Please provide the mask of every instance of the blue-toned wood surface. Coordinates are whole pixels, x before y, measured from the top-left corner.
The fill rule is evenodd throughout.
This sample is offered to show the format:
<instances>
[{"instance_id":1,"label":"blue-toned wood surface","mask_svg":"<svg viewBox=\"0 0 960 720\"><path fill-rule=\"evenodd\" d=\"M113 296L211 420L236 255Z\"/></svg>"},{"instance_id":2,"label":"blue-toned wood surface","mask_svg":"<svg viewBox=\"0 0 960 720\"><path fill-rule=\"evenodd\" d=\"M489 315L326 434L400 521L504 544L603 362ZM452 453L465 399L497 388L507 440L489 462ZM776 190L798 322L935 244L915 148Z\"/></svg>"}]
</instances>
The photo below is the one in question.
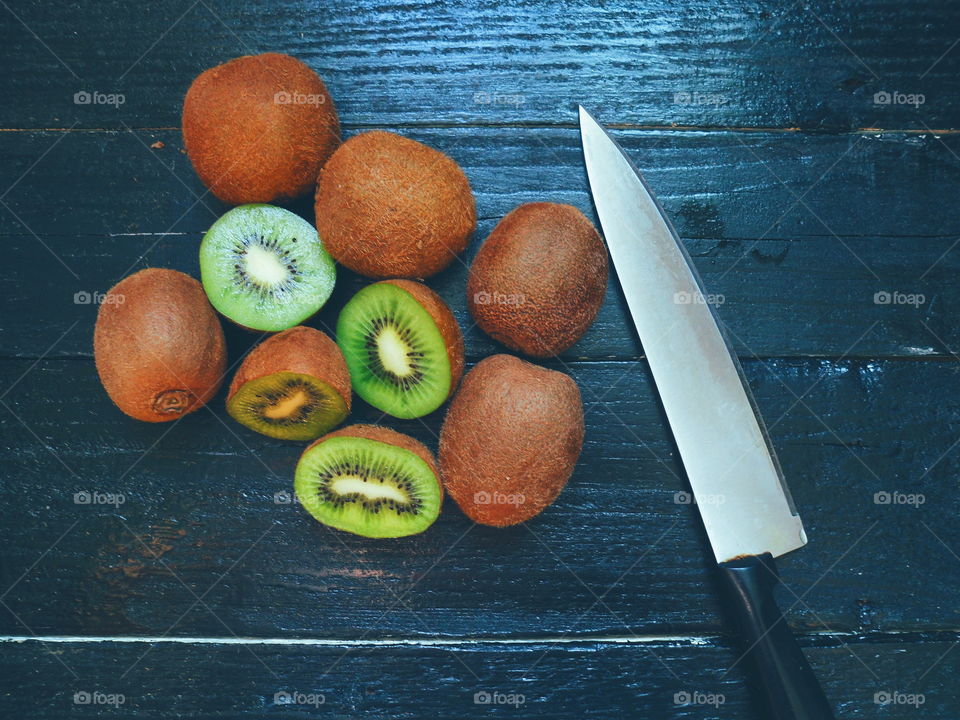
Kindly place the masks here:
<instances>
[{"instance_id":1,"label":"blue-toned wood surface","mask_svg":"<svg viewBox=\"0 0 960 720\"><path fill-rule=\"evenodd\" d=\"M811 538L808 547L782 559L779 600L841 718L959 717L960 545L957 444L960 439L960 212L960 7L955 3L707 0L575 3L177 1L0 3L0 233L6 248L0 299L0 713L3 717L263 718L291 714L347 718L621 717L763 719L751 703L737 649L717 601L710 552L646 364L614 278L596 323L577 345L545 365L571 373L584 395L587 431L583 455L566 491L542 516L511 530L473 526L449 500L438 522L421 537L373 542L324 529L287 499L300 446L257 436L226 416L222 393L206 408L171 426L136 423L110 405L91 362L95 304L83 301L139 267L169 266L198 276L198 239L225 207L205 192L185 156L178 124L182 97L196 73L240 54L290 52L315 68L331 88L347 135L377 126L444 149L465 168L477 198L479 226L462 260L428 282L448 301L465 330L469 363L503 349L471 325L463 293L467 266L492 225L521 201L571 202L594 219L575 123L578 101L612 127L660 195L729 328ZM332 301L310 324L330 331L342 303L366 281L342 269ZM421 420L390 423L435 447L443 410ZM122 94L123 104L76 104L75 92ZM77 504L82 492L122 493L122 505ZM240 360L253 337L227 327L232 362ZM372 422L380 415L356 398L353 421ZM309 200L290 206L312 221Z\"/></svg>"}]
</instances>

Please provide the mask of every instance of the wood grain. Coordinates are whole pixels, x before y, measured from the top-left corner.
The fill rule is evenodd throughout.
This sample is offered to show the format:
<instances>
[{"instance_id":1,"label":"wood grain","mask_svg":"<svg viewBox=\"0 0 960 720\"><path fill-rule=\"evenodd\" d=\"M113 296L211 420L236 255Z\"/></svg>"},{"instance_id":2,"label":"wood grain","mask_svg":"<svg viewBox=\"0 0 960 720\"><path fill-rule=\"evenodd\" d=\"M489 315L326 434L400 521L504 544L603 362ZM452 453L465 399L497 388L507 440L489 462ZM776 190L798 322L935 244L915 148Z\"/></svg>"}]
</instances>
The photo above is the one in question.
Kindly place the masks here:
<instances>
[{"instance_id":1,"label":"wood grain","mask_svg":"<svg viewBox=\"0 0 960 720\"><path fill-rule=\"evenodd\" d=\"M343 117L349 122L376 125L403 123L575 123L577 101L589 106L610 122L665 126L800 128L817 132L869 127L926 129L957 127L960 55L954 46L960 9L947 0L919 3L884 0L861 5L822 0L768 4L740 0L618 1L596 4L521 2L486 4L421 0L393 4L251 0L241 3L213 0L193 4L164 0L147 6L102 0L55 7L14 2L18 17L29 29L11 19L0 28L5 55L15 59L4 82L6 101L0 109L0 127L152 127L178 127L181 101L193 76L238 55L271 51L291 53L307 62L326 80ZM123 93L123 105L74 104L74 92ZM877 92L925 95L923 104L873 102Z\"/></svg>"},{"instance_id":2,"label":"wood grain","mask_svg":"<svg viewBox=\"0 0 960 720\"><path fill-rule=\"evenodd\" d=\"M728 323L741 355L890 357L945 356L960 349L956 325L956 245L960 224L942 200L942 188L960 185L959 139L906 136L800 136L777 134L628 132L620 136L650 177L688 246L709 292L723 297L720 316ZM75 293L103 293L129 271L148 265L173 267L198 276L197 249L201 235L225 208L206 195L180 149L178 133L0 133L0 146L11 162L0 170L0 184L17 181L0 208L0 228L17 268L0 287L0 299L8 310L0 337L2 354L28 357L89 355L95 305L74 303ZM430 283L449 302L467 333L467 352L476 359L499 347L473 327L463 294L468 263L497 220L520 202L542 199L575 204L595 220L575 131L535 129L417 130L409 134L453 154L467 168L482 219L466 255ZM636 358L641 351L614 281L595 326L564 358ZM332 328L339 308L365 281L341 269L338 290L315 324ZM875 303L877 293L908 300L913 295L918 302ZM293 207L312 221L309 201ZM910 203L898 198L903 187L910 187ZM160 138L162 150L146 146Z\"/></svg>"},{"instance_id":3,"label":"wood grain","mask_svg":"<svg viewBox=\"0 0 960 720\"><path fill-rule=\"evenodd\" d=\"M7 515L1 584L16 584L5 599L13 613L0 613L0 633L83 634L323 637L518 636L716 632L721 626L706 541L693 507L683 503L684 477L644 363L577 363L567 367L583 392L587 424L585 448L569 486L554 505L527 525L505 530L473 526L449 500L436 525L420 537L376 542L325 529L286 498L301 446L267 439L230 421L221 398L175 425L136 424L114 409L100 389L88 360L0 361L0 386L8 387L27 371L0 408L5 476L2 492ZM960 367L954 362L812 360L747 361L746 370L812 541L807 548L782 559L783 601L797 630L861 632L957 628L953 588L960 579L955 456L951 454L960 400L948 392ZM442 411L422 420L389 422L435 448ZM124 504L75 504L75 492L123 493ZM875 492L923 494L923 504L875 504ZM351 422L377 422L382 415L357 400Z\"/></svg>"},{"instance_id":4,"label":"wood grain","mask_svg":"<svg viewBox=\"0 0 960 720\"><path fill-rule=\"evenodd\" d=\"M35 642L7 643L0 654L0 711L12 717L27 707L34 718L123 716L141 718L184 717L207 719L271 717L279 713L347 718L365 717L415 719L429 717L486 718L492 715L543 718L671 717L679 719L758 718L739 665L731 668L739 653L726 644L710 640L695 643L662 641L639 644L580 642L569 644L475 644L387 646L304 646L187 644ZM805 649L828 695L843 718L909 717L951 717L957 702L955 678L960 662L949 641L917 642L903 639L880 644L833 640L829 645ZM75 693L97 694L123 696L123 705L74 704ZM490 694L491 704L476 704L477 693ZM684 693L698 698L699 704L682 705ZM897 700L885 706L877 703L896 693Z\"/></svg>"}]
</instances>

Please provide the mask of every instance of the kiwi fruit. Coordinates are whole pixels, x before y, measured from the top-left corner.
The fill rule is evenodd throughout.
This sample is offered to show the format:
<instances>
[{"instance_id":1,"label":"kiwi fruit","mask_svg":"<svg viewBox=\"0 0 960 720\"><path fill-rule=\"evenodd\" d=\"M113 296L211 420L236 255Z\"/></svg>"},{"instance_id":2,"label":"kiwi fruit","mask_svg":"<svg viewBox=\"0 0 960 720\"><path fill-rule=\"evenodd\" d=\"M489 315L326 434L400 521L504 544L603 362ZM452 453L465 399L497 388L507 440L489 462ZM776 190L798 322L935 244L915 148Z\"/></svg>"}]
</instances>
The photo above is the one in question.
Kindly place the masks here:
<instances>
[{"instance_id":1,"label":"kiwi fruit","mask_svg":"<svg viewBox=\"0 0 960 720\"><path fill-rule=\"evenodd\" d=\"M204 236L200 248L200 267L203 286L213 306L230 320L249 329L261 331L279 331L297 325L317 312L325 303L332 292L336 278L335 264L310 223L288 210L264 204L250 204L232 209L217 220Z\"/></svg>"},{"instance_id":2,"label":"kiwi fruit","mask_svg":"<svg viewBox=\"0 0 960 720\"><path fill-rule=\"evenodd\" d=\"M384 412L399 418L417 418L436 410L454 391L463 372L464 354L462 334L452 312L438 295L424 285L410 280L395 279L376 283L362 289L351 298L340 313L337 324L337 341L344 354L354 389L365 401Z\"/></svg>"},{"instance_id":3,"label":"kiwi fruit","mask_svg":"<svg viewBox=\"0 0 960 720\"><path fill-rule=\"evenodd\" d=\"M443 491L437 464L429 450L415 439L387 428L370 425L353 425L325 435L309 446L299 460L295 473L295 491L300 502L314 518L325 525L370 538L402 537L422 532L436 520L442 505Z\"/></svg>"},{"instance_id":4,"label":"kiwi fruit","mask_svg":"<svg viewBox=\"0 0 960 720\"><path fill-rule=\"evenodd\" d=\"M465 248L476 223L475 201L466 176L454 160L439 151L408 138L390 132L374 131L353 136L337 149L322 170L316 190L315 205L317 227L326 246L336 260L353 271L372 278L426 278L442 270Z\"/></svg>"},{"instance_id":5,"label":"kiwi fruit","mask_svg":"<svg viewBox=\"0 0 960 720\"><path fill-rule=\"evenodd\" d=\"M467 285L468 309L482 330L511 349L536 357L555 356L572 346L590 326L603 303L608 277L607 253L601 237L590 221L574 206L536 201L520 205L500 221L482 245L470 268Z\"/></svg>"},{"instance_id":6,"label":"kiwi fruit","mask_svg":"<svg viewBox=\"0 0 960 720\"><path fill-rule=\"evenodd\" d=\"M165 422L175 420L202 407L219 390L226 368L226 346L222 328L199 283L188 275L170 269L148 268L127 277L112 288L99 308L94 333L94 357L99 378L110 398L121 411L136 419L151 422Z\"/></svg>"},{"instance_id":7,"label":"kiwi fruit","mask_svg":"<svg viewBox=\"0 0 960 720\"><path fill-rule=\"evenodd\" d=\"M580 392L575 382L563 373L543 368L511 356L500 354L485 358L466 375L459 391L451 402L441 430L439 452L443 481L447 490L463 511L477 523L494 526L514 525L532 518L553 502L567 483L579 456L584 438L584 420Z\"/></svg>"},{"instance_id":8,"label":"kiwi fruit","mask_svg":"<svg viewBox=\"0 0 960 720\"><path fill-rule=\"evenodd\" d=\"M317 74L302 62L287 55L268 53L240 57L205 71L194 80L185 97L182 116L182 132L187 153L201 181L223 202L234 205L292 199L308 193L314 188L321 167L339 144L340 129L336 109L327 89Z\"/></svg>"},{"instance_id":9,"label":"kiwi fruit","mask_svg":"<svg viewBox=\"0 0 960 720\"><path fill-rule=\"evenodd\" d=\"M342 422L350 411L351 391L349 374L339 347L323 332L309 327L297 326L267 338L248 354L233 378L227 395L227 411L234 419L251 429L273 438L300 441L313 440Z\"/></svg>"}]
</instances>

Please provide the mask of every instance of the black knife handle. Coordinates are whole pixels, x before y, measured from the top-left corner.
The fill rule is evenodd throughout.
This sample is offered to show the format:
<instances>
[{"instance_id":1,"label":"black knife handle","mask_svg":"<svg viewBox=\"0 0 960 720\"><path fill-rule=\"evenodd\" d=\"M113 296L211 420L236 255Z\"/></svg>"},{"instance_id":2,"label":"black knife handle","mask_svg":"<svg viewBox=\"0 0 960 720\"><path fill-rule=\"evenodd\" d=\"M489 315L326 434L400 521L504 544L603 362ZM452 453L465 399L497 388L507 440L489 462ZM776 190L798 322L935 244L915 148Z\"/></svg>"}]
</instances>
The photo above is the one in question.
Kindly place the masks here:
<instances>
[{"instance_id":1,"label":"black knife handle","mask_svg":"<svg viewBox=\"0 0 960 720\"><path fill-rule=\"evenodd\" d=\"M746 649L746 655L753 665L754 678L759 681L757 690L769 708L769 717L775 720L833 720L834 715L819 683L774 599L773 590L779 583L779 577L771 553L767 553L757 556L748 556L719 564L722 582L733 621Z\"/></svg>"}]
</instances>

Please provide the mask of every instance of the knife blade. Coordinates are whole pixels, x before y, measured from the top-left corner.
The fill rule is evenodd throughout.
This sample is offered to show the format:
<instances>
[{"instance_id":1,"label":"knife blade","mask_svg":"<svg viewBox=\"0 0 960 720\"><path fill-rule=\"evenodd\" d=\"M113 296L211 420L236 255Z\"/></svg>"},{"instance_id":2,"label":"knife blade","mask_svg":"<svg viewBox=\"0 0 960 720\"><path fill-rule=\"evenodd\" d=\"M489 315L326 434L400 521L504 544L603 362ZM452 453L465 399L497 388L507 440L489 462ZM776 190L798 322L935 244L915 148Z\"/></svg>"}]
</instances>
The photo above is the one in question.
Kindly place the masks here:
<instances>
[{"instance_id":1,"label":"knife blade","mask_svg":"<svg viewBox=\"0 0 960 720\"><path fill-rule=\"evenodd\" d=\"M737 359L725 337L715 311L716 298L707 295L686 250L653 193L626 153L581 105L580 124L584 158L593 199L620 284L662 402L713 551L738 631L744 636L772 717L786 719L833 718L830 706L772 597L778 576L772 559L806 545L807 537L791 499L774 452Z\"/></svg>"}]
</instances>

